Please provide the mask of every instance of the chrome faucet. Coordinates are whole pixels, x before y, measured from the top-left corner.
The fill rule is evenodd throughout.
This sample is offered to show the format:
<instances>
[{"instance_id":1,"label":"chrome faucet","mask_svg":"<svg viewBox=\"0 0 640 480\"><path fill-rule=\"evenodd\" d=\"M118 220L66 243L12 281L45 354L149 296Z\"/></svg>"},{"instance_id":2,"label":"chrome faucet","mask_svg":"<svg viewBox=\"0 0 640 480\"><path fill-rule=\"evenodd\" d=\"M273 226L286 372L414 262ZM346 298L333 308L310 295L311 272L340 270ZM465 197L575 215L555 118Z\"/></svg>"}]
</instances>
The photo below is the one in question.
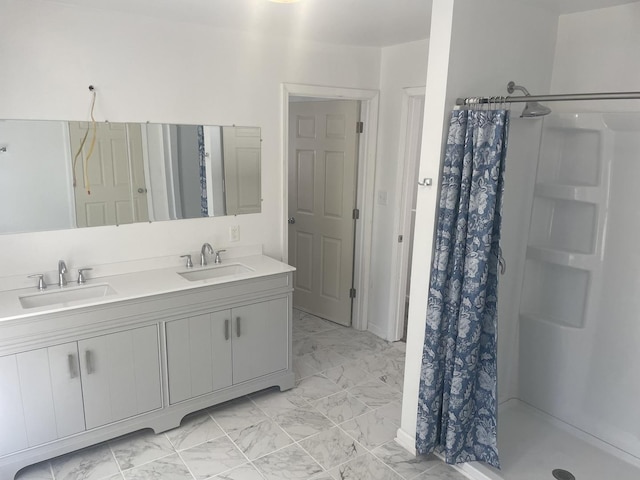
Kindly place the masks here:
<instances>
[{"instance_id":1,"label":"chrome faucet","mask_svg":"<svg viewBox=\"0 0 640 480\"><path fill-rule=\"evenodd\" d=\"M67 268L65 263L63 260L59 260L58 265L58 274L59 280L58 285L61 287L66 285L67 283L66 279L65 279L64 275L67 271Z\"/></svg>"},{"instance_id":2,"label":"chrome faucet","mask_svg":"<svg viewBox=\"0 0 640 480\"><path fill-rule=\"evenodd\" d=\"M201 258L200 265L202 266L206 266L207 264L206 257L206 253L213 254L214 252L213 248L212 247L209 243L205 243L202 245L201 252Z\"/></svg>"}]
</instances>

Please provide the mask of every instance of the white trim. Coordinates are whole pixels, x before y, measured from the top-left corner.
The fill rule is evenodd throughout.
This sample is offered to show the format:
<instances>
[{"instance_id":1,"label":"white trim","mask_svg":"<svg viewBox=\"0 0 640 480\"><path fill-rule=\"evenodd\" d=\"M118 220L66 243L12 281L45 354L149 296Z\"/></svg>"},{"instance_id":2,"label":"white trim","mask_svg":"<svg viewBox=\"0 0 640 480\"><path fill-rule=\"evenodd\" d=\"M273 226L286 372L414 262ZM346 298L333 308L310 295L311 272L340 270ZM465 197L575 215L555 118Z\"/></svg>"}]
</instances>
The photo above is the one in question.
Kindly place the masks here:
<instances>
[{"instance_id":1,"label":"white trim","mask_svg":"<svg viewBox=\"0 0 640 480\"><path fill-rule=\"evenodd\" d=\"M474 464L470 463L465 463L458 465L454 465L453 467L466 477L475 480L504 480L499 476L493 476L496 474L489 475L477 469L478 468Z\"/></svg>"},{"instance_id":2,"label":"white trim","mask_svg":"<svg viewBox=\"0 0 640 480\"><path fill-rule=\"evenodd\" d=\"M500 478L487 477L484 473L476 469L472 464L466 463L462 464L449 466L451 467L459 472L466 477L475 480L503 480ZM417 453L415 446L415 439L408 434L403 429L399 428L396 435L395 442L416 457ZM444 457L438 453L434 453L438 458L444 462Z\"/></svg>"},{"instance_id":3,"label":"white trim","mask_svg":"<svg viewBox=\"0 0 640 480\"><path fill-rule=\"evenodd\" d=\"M504 480L500 477L488 476L473 466L479 464L479 462L468 462L448 466L459 472L463 476L472 480ZM434 455L440 459L444 464L445 460L444 456L440 453L435 452Z\"/></svg>"},{"instance_id":4,"label":"white trim","mask_svg":"<svg viewBox=\"0 0 640 480\"><path fill-rule=\"evenodd\" d=\"M397 279L396 288L390 291L388 330L383 337L393 342L402 339L404 332L404 319L406 306L407 280L410 253L409 248L411 241L411 208L413 201L413 187L417 181L416 172L416 166L419 161L415 146L420 144L422 133L420 125L423 118L418 119L417 105L419 97L425 97L425 87L411 87L403 89L401 113L400 137L398 157L401 161L399 165L396 180L396 192L402 192L396 223L395 232L404 236L402 244L394 238L390 278Z\"/></svg>"},{"instance_id":5,"label":"white trim","mask_svg":"<svg viewBox=\"0 0 640 480\"><path fill-rule=\"evenodd\" d=\"M281 242L283 246L283 261L288 262L288 225L287 221L288 205L288 140L289 124L288 119L289 99L293 96L311 97L331 99L361 100L361 119L364 123L364 131L360 136L358 172L358 188L356 205L360 210L360 221L356 228L354 274L354 283L357 293L353 308L352 327L361 330L366 330L368 326L367 317L369 290L368 280L369 276L372 240L375 171L378 122L379 91L373 90L282 83L282 113L281 111L283 166L283 208L281 216L283 223Z\"/></svg>"},{"instance_id":6,"label":"white trim","mask_svg":"<svg viewBox=\"0 0 640 480\"><path fill-rule=\"evenodd\" d=\"M395 440L397 444L398 444L410 453L415 456L417 453L415 446L415 439L408 434L403 430L400 427L397 431Z\"/></svg>"},{"instance_id":7,"label":"white trim","mask_svg":"<svg viewBox=\"0 0 640 480\"><path fill-rule=\"evenodd\" d=\"M372 323L368 325L368 331L374 334L379 337L384 339L387 332L384 326L379 326Z\"/></svg>"}]
</instances>

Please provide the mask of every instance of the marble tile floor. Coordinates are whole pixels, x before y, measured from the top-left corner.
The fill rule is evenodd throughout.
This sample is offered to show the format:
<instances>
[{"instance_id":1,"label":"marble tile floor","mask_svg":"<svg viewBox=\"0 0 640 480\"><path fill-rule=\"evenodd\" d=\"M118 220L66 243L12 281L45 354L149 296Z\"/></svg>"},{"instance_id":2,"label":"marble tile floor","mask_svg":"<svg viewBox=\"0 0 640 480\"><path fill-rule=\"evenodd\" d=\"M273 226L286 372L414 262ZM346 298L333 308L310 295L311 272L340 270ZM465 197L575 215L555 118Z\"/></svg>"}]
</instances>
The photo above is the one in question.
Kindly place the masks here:
<instances>
[{"instance_id":1,"label":"marble tile floor","mask_svg":"<svg viewBox=\"0 0 640 480\"><path fill-rule=\"evenodd\" d=\"M415 458L394 442L400 419L405 347L403 343L389 343L368 332L361 332L294 310L293 351L297 385L290 391L280 392L276 387L189 415L179 428L157 435L145 430L23 469L17 476L17 480L286 480L461 480L465 477L433 456Z\"/></svg>"}]
</instances>

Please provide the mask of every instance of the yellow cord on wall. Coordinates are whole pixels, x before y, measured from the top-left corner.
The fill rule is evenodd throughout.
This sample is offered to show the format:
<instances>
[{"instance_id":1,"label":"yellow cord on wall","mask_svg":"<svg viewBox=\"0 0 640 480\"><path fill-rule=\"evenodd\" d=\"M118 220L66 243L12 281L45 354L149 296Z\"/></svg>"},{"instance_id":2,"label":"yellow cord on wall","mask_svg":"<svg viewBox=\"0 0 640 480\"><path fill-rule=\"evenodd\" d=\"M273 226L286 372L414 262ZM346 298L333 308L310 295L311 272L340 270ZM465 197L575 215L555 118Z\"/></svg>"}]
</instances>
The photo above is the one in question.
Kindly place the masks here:
<instances>
[{"instance_id":1,"label":"yellow cord on wall","mask_svg":"<svg viewBox=\"0 0 640 480\"><path fill-rule=\"evenodd\" d=\"M82 151L88 136L89 130L91 128L93 134L89 149L86 156L84 156L83 160L84 182L87 193L89 196L91 194L90 189L90 185L88 171L88 162L94 150L97 134L97 125L94 116L94 110L96 98L96 92L94 86L88 86L92 94L92 102L90 111L91 123L91 127L88 126L82 139L79 148L74 157L73 164L73 185L75 189L77 184L76 171L76 167L77 161Z\"/></svg>"}]
</instances>

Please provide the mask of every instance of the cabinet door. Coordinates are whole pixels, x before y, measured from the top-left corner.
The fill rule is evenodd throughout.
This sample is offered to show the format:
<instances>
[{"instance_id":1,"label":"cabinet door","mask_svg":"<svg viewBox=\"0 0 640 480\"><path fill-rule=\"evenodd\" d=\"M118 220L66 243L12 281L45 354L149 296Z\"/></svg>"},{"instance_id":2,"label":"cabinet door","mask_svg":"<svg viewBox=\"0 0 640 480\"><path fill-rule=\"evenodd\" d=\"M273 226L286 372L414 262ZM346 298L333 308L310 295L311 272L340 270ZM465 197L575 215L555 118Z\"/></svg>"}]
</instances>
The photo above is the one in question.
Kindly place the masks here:
<instances>
[{"instance_id":1,"label":"cabinet door","mask_svg":"<svg viewBox=\"0 0 640 480\"><path fill-rule=\"evenodd\" d=\"M233 383L237 384L263 375L287 369L289 352L288 303L286 298L272 300L235 308L232 311L234 325L232 350L233 354Z\"/></svg>"},{"instance_id":2,"label":"cabinet door","mask_svg":"<svg viewBox=\"0 0 640 480\"><path fill-rule=\"evenodd\" d=\"M27 433L21 394L20 389L20 380L17 363L16 355L0 357L0 424L2 427L0 430L0 456L23 449L28 448Z\"/></svg>"},{"instance_id":3,"label":"cabinet door","mask_svg":"<svg viewBox=\"0 0 640 480\"><path fill-rule=\"evenodd\" d=\"M30 446L39 444L84 431L84 411L82 403L82 387L80 381L80 367L78 363L78 346L75 341L18 355L18 367L20 371L20 382L22 386L22 400L24 407Z\"/></svg>"},{"instance_id":4,"label":"cabinet door","mask_svg":"<svg viewBox=\"0 0 640 480\"><path fill-rule=\"evenodd\" d=\"M149 326L92 338L78 342L82 375L82 389L84 397L85 415L87 429L93 428L156 409L161 408L162 400L160 385L160 365L157 326Z\"/></svg>"},{"instance_id":5,"label":"cabinet door","mask_svg":"<svg viewBox=\"0 0 640 480\"><path fill-rule=\"evenodd\" d=\"M77 343L73 342L47 348L48 359L51 387L51 395L56 427L57 439L83 431L85 427L84 414ZM42 398L35 389L35 395L33 406L34 410L43 408ZM29 376L33 375L31 367L23 369Z\"/></svg>"},{"instance_id":6,"label":"cabinet door","mask_svg":"<svg viewBox=\"0 0 640 480\"><path fill-rule=\"evenodd\" d=\"M0 432L0 455L38 445L79 432L85 429L78 361L77 344L71 343L40 349L0 358L0 423L3 427Z\"/></svg>"},{"instance_id":7,"label":"cabinet door","mask_svg":"<svg viewBox=\"0 0 640 480\"><path fill-rule=\"evenodd\" d=\"M230 325L231 313L229 309L223 311L167 322L166 327L169 388L169 397L172 404L217 390L231 385L231 352Z\"/></svg>"}]
</instances>

